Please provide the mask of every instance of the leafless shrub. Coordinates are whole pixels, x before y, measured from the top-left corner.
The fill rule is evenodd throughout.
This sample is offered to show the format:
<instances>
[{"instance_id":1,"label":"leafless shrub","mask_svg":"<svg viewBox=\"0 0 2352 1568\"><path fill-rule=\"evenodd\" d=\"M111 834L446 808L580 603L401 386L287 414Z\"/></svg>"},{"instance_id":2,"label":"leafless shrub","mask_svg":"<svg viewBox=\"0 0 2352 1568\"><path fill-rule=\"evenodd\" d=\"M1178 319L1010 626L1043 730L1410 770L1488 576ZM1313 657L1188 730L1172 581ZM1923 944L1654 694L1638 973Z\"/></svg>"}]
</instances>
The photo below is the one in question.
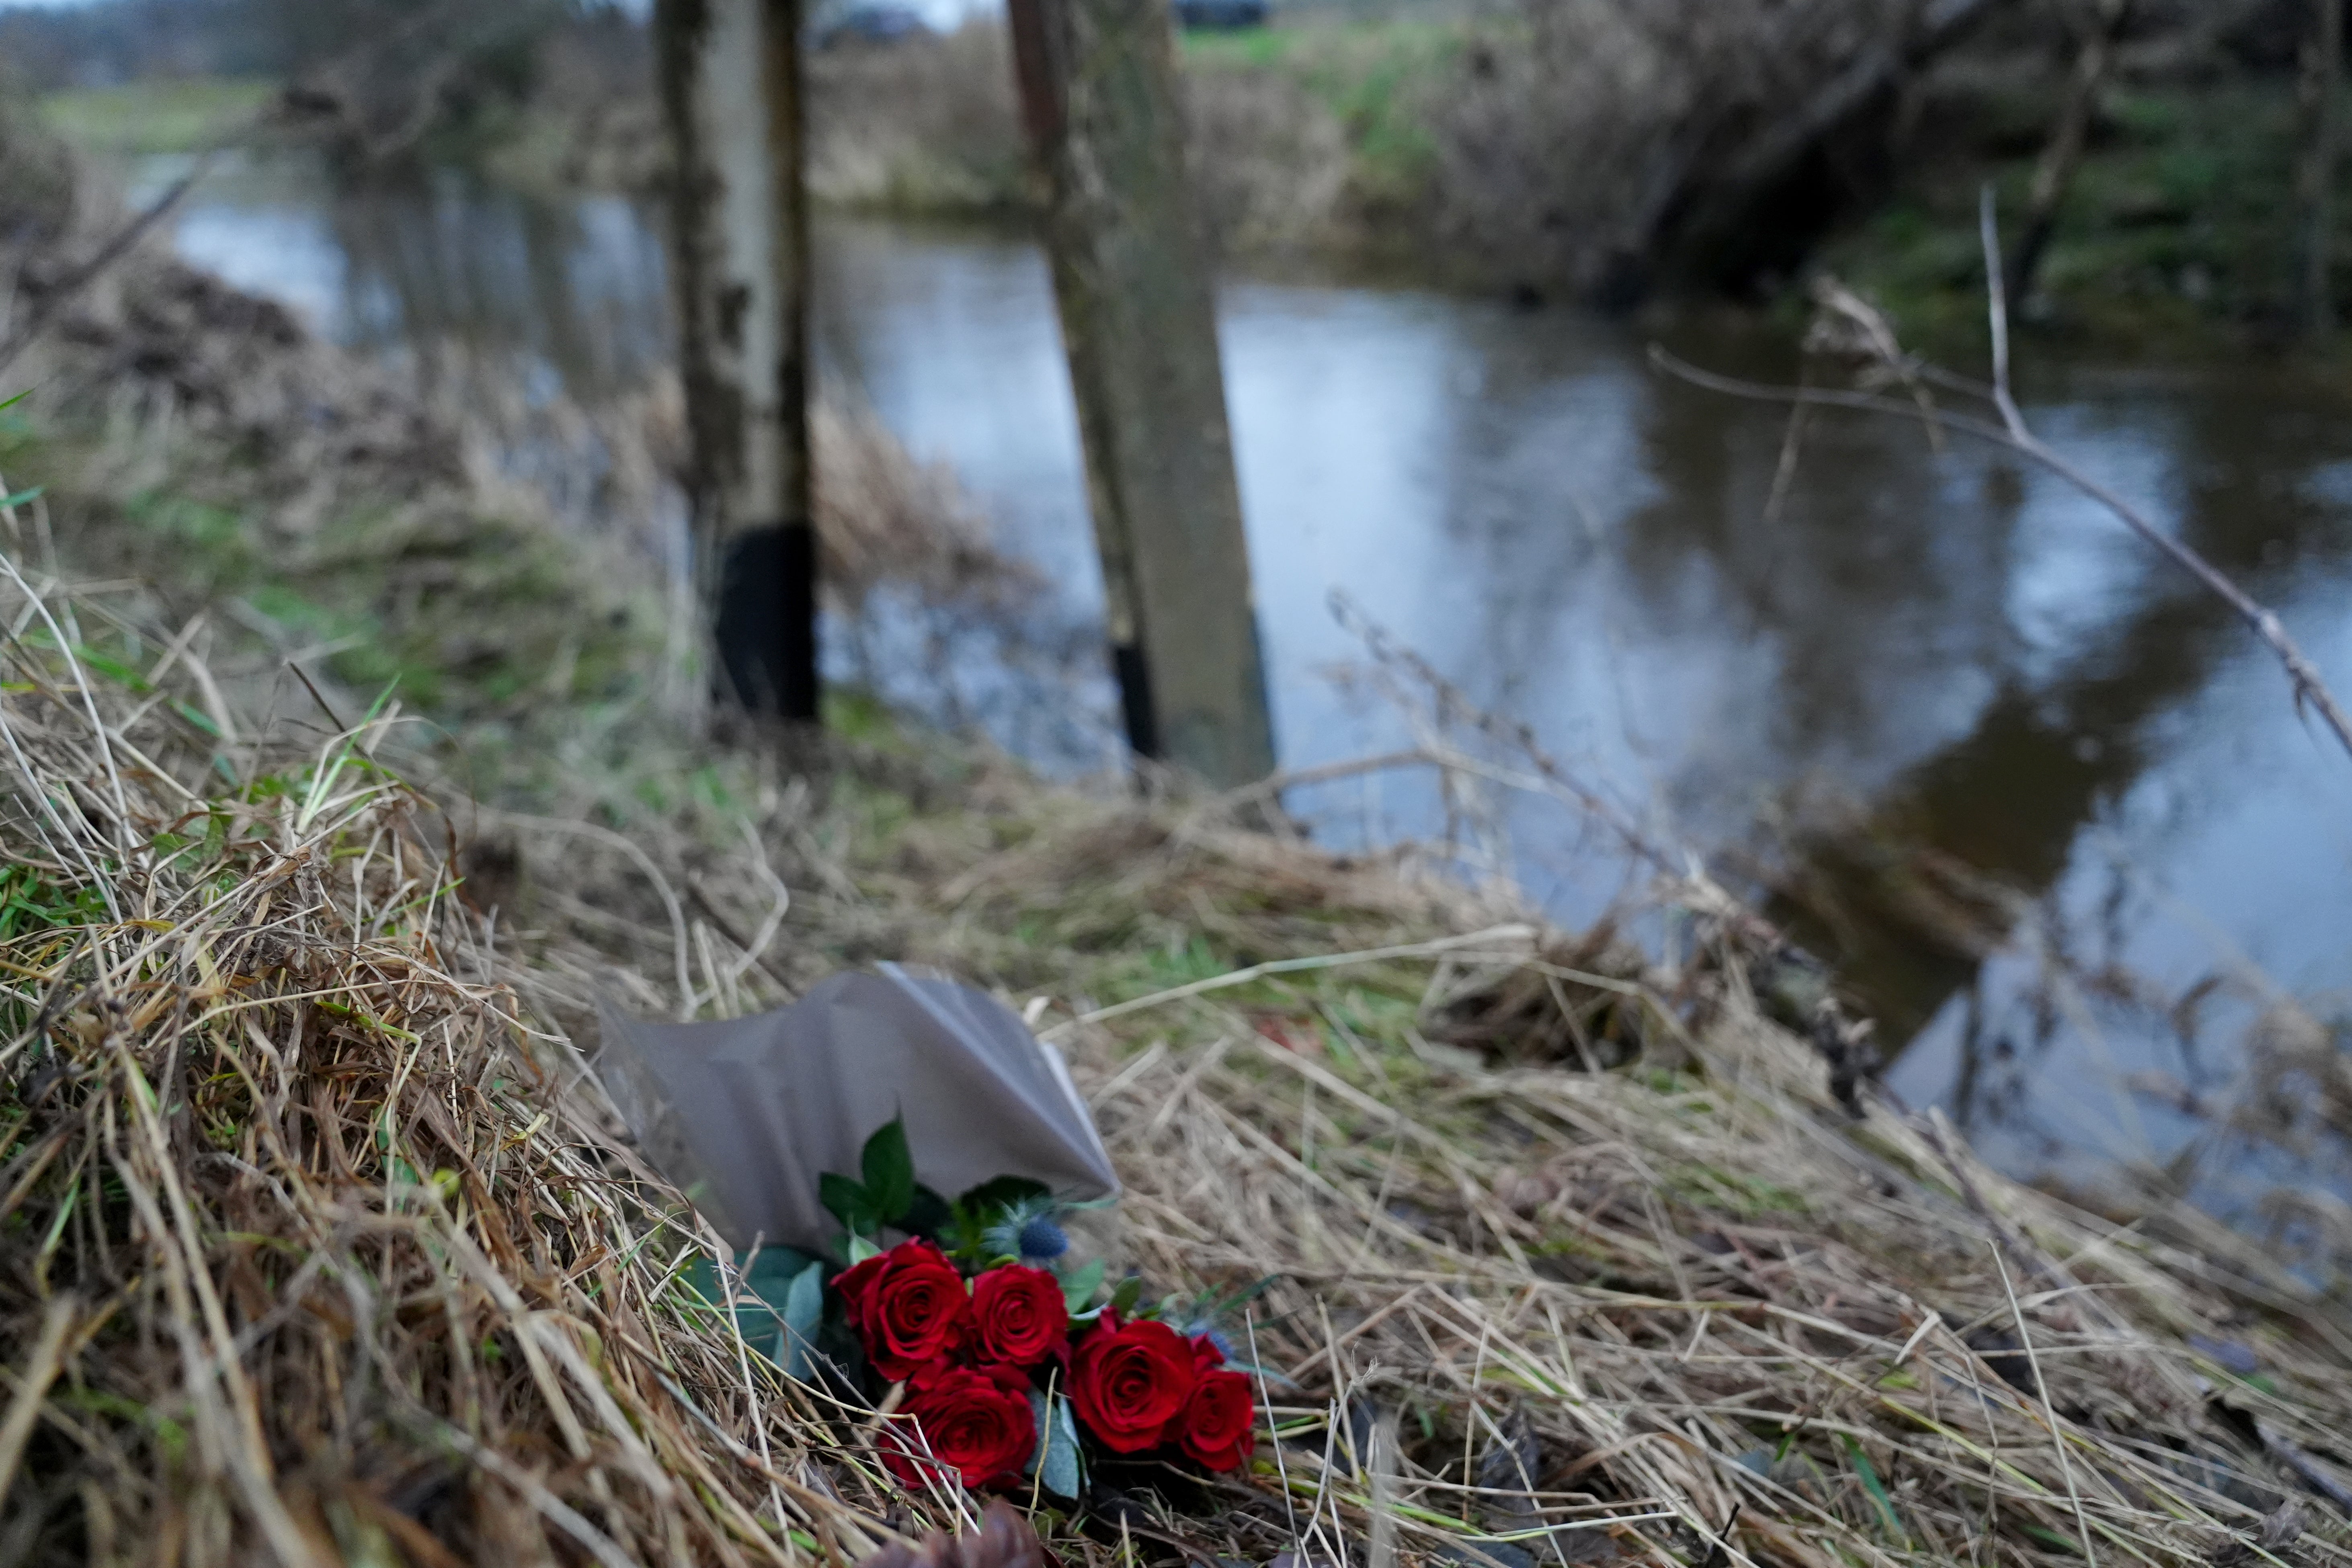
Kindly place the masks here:
<instances>
[{"instance_id":1,"label":"leafless shrub","mask_svg":"<svg viewBox=\"0 0 2352 1568\"><path fill-rule=\"evenodd\" d=\"M809 65L811 148L807 179L817 198L844 205L927 210L993 210L1024 203L1025 156L1006 32L994 22L973 22L944 37L910 40L885 49L844 46L814 54Z\"/></svg>"},{"instance_id":2,"label":"leafless shrub","mask_svg":"<svg viewBox=\"0 0 2352 1568\"><path fill-rule=\"evenodd\" d=\"M1523 279L1585 294L1607 291L1626 269L1650 265L1669 226L1708 181L1734 170L1766 133L1795 126L1821 109L1840 81L1888 51L1899 53L1924 7L1904 0L1664 0L1635 5L1613 0L1525 0L1514 17L1485 26L1459 59L1456 76L1429 95L1439 167L1433 189L1434 243L1507 264Z\"/></svg>"},{"instance_id":3,"label":"leafless shrub","mask_svg":"<svg viewBox=\"0 0 2352 1568\"><path fill-rule=\"evenodd\" d=\"M1199 201L1211 226L1230 248L1264 252L1331 244L1342 230L1352 170L1346 133L1335 114L1290 75L1265 68L1193 70L1186 82L1192 168Z\"/></svg>"}]
</instances>

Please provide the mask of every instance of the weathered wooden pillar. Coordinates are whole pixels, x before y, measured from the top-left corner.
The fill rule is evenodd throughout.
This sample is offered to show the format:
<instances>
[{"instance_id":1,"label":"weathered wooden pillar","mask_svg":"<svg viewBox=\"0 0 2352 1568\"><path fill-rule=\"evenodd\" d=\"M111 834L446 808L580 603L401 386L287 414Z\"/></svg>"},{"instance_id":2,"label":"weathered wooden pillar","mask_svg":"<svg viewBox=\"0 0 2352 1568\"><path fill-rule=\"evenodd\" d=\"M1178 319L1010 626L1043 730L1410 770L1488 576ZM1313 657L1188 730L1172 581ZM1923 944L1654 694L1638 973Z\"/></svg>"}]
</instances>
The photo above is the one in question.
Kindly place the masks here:
<instances>
[{"instance_id":1,"label":"weathered wooden pillar","mask_svg":"<svg viewBox=\"0 0 2352 1568\"><path fill-rule=\"evenodd\" d=\"M1167 0L1010 0L1015 61L1031 138L1051 188L1046 236L1085 449L1090 502L1106 584L1108 626L1132 748L1224 788L1261 779L1274 768L1272 736L1215 325L1213 270L1188 177L1172 28Z\"/></svg>"},{"instance_id":2,"label":"weathered wooden pillar","mask_svg":"<svg viewBox=\"0 0 2352 1568\"><path fill-rule=\"evenodd\" d=\"M807 426L807 217L804 194L800 0L657 0L655 19L660 86L674 147L673 255L691 458L696 566L719 692L755 712L799 721L817 718L815 559Z\"/></svg>"}]
</instances>

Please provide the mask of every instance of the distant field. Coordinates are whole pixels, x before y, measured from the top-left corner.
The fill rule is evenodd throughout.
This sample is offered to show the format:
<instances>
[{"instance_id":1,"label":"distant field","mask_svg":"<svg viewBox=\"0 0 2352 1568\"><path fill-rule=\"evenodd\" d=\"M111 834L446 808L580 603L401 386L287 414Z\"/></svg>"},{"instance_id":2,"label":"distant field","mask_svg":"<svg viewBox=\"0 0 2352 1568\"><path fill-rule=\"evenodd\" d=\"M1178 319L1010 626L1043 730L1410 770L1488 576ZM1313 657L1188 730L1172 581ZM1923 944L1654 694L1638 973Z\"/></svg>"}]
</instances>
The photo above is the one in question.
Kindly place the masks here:
<instances>
[{"instance_id":1,"label":"distant field","mask_svg":"<svg viewBox=\"0 0 2352 1568\"><path fill-rule=\"evenodd\" d=\"M115 88L59 90L44 95L39 102L47 120L62 133L90 152L128 155L189 152L203 149L261 110L277 87L268 80L198 79L180 80L136 82Z\"/></svg>"}]
</instances>

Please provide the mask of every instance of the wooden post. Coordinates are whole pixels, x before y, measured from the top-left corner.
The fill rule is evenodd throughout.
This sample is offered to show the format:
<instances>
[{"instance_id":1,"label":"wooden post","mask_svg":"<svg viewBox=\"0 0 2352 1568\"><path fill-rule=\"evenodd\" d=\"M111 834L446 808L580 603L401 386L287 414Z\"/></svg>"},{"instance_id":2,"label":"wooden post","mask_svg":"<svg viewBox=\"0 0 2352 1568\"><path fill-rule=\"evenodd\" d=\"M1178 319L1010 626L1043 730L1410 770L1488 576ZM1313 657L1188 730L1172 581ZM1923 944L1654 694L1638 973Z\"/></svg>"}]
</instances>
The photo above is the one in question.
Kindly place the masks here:
<instances>
[{"instance_id":1,"label":"wooden post","mask_svg":"<svg viewBox=\"0 0 2352 1568\"><path fill-rule=\"evenodd\" d=\"M1015 61L1030 135L1051 188L1046 236L1085 449L1089 498L1107 590L1108 627L1129 742L1139 756L1161 758L1218 788L1255 782L1273 771L1273 743L1216 333L1213 273L1187 173L1172 26L1167 0L1010 0Z\"/></svg>"},{"instance_id":2,"label":"wooden post","mask_svg":"<svg viewBox=\"0 0 2352 1568\"><path fill-rule=\"evenodd\" d=\"M807 223L804 194L800 0L656 0L656 66L674 149L673 252L691 458L696 567L719 693L754 712L802 721L817 718L815 565L807 424Z\"/></svg>"},{"instance_id":3,"label":"wooden post","mask_svg":"<svg viewBox=\"0 0 2352 1568\"><path fill-rule=\"evenodd\" d=\"M2304 52L2303 73L2306 138L2298 184L2303 213L2297 301L2301 328L2307 338L2317 340L2333 331L2332 264L2335 238L2334 201L2339 155L2337 143L2344 51L2344 0L2314 0L2313 29Z\"/></svg>"}]
</instances>

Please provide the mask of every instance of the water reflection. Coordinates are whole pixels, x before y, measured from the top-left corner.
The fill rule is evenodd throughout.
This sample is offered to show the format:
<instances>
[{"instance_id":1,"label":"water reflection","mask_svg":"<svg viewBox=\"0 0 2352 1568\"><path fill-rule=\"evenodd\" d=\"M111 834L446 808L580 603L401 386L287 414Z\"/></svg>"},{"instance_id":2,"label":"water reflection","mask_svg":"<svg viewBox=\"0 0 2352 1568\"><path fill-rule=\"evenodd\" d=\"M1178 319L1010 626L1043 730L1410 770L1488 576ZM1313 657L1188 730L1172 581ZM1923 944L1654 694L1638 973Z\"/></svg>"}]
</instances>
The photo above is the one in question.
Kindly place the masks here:
<instances>
[{"instance_id":1,"label":"water reflection","mask_svg":"<svg viewBox=\"0 0 2352 1568\"><path fill-rule=\"evenodd\" d=\"M632 389L669 356L665 255L655 213L644 204L609 195L559 201L532 199L454 170L389 172L358 186L339 183L318 163L290 153L234 163L209 177L178 221L177 244L183 254L236 284L289 302L317 328L347 346L403 359L422 346L453 341L508 360L540 394L590 399ZM161 158L142 167L139 184L160 189L184 164Z\"/></svg>"},{"instance_id":2,"label":"water reflection","mask_svg":"<svg viewBox=\"0 0 2352 1568\"><path fill-rule=\"evenodd\" d=\"M1817 416L1790 466L1787 415L1658 380L1635 337L1601 323L1424 293L1234 281L1221 320L1282 756L1292 766L1390 750L1412 737L1393 708L1326 676L1363 653L1326 605L1339 589L1484 705L1512 717L1661 835L1717 848L1780 889L1774 910L1840 960L1895 1046L1914 1042L1892 1078L1900 1093L1984 1116L1979 1137L2019 1168L2105 1155L2161 1161L2198 1133L2193 1121L2128 1090L2137 1071L2210 1072L2253 1005L2231 990L2201 1011L2206 1055L2191 1063L2159 1006L2242 959L2302 992L2352 981L2352 772L2299 729L2275 669L2225 614L2063 485L1979 447L1932 451L1916 423ZM549 207L435 179L383 193L215 186L184 223L182 245L243 284L291 299L343 340L394 355L453 334L584 399L637 382L666 353L659 236L645 212L611 200ZM1043 261L1019 239L836 218L818 228L818 339L827 374L856 388L919 456L945 458L1056 587L1058 621L1085 626L1099 605L1074 420ZM2352 439L2342 394L2257 367L2216 363L2161 379L2056 364L2037 346L2027 411L2046 437L2274 603L2321 663L2352 679ZM1554 808L1526 805L1509 818L1517 870L1563 917L1589 916L1622 890ZM1427 831L1441 811L1424 778L1354 779L1301 795L1333 836ZM1685 357L1772 380L1798 372L1788 343L1749 327L1701 321L1669 334ZM1098 679L1078 696L1100 733L1109 693Z\"/></svg>"}]
</instances>

